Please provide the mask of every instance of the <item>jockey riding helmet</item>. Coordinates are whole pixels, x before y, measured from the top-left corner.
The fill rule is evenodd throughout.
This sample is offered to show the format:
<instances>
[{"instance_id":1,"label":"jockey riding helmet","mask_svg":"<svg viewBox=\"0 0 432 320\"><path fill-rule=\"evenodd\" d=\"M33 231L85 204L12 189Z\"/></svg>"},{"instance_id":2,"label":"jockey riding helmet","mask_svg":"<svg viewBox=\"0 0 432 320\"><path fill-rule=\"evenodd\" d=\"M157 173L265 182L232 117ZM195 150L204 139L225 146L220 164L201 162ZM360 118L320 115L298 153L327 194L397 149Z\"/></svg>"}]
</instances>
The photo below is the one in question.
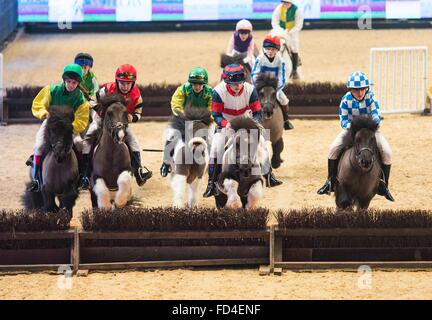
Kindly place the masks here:
<instances>
[{"instance_id":1,"label":"jockey riding helmet","mask_svg":"<svg viewBox=\"0 0 432 320\"><path fill-rule=\"evenodd\" d=\"M74 61L75 61L75 63L81 66L88 66L93 67L93 58L90 54L86 53L80 53L78 54L77 54Z\"/></svg>"},{"instance_id":2,"label":"jockey riding helmet","mask_svg":"<svg viewBox=\"0 0 432 320\"><path fill-rule=\"evenodd\" d=\"M83 72L81 66L80 66L77 64L68 64L64 69L62 77L64 81L67 78L72 79L76 81L81 82L83 81Z\"/></svg>"},{"instance_id":3,"label":"jockey riding helmet","mask_svg":"<svg viewBox=\"0 0 432 320\"><path fill-rule=\"evenodd\" d=\"M270 35L266 36L263 42L263 47L265 48L272 47L277 49L278 50L279 50L281 45L280 40L281 39L277 36L273 36Z\"/></svg>"},{"instance_id":4,"label":"jockey riding helmet","mask_svg":"<svg viewBox=\"0 0 432 320\"><path fill-rule=\"evenodd\" d=\"M238 21L236 25L236 31L240 33L248 33L252 32L253 28L251 22L245 19L241 19L243 20Z\"/></svg>"},{"instance_id":5,"label":"jockey riding helmet","mask_svg":"<svg viewBox=\"0 0 432 320\"><path fill-rule=\"evenodd\" d=\"M208 84L208 76L207 72L204 68L200 67L194 67L190 72L188 78L188 82L192 83L203 84Z\"/></svg>"},{"instance_id":6,"label":"jockey riding helmet","mask_svg":"<svg viewBox=\"0 0 432 320\"><path fill-rule=\"evenodd\" d=\"M245 81L245 74L243 66L239 64L230 64L225 67L223 71L222 78L223 78L225 83L230 84L235 84L244 83Z\"/></svg>"},{"instance_id":7,"label":"jockey riding helmet","mask_svg":"<svg viewBox=\"0 0 432 320\"><path fill-rule=\"evenodd\" d=\"M369 88L369 81L367 77L364 72L358 71L354 71L349 77L347 81L347 88L350 89L354 89Z\"/></svg>"}]
</instances>

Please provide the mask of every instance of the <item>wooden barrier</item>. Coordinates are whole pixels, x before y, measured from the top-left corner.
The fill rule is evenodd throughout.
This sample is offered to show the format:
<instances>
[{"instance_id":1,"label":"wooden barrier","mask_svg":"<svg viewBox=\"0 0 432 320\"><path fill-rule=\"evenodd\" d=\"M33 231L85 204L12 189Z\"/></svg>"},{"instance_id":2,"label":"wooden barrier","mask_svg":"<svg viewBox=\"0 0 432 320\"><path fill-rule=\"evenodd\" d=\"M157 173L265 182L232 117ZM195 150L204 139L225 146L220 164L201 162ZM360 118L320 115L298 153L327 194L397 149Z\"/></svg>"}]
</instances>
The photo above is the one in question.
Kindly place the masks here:
<instances>
[{"instance_id":1,"label":"wooden barrier","mask_svg":"<svg viewBox=\"0 0 432 320\"><path fill-rule=\"evenodd\" d=\"M376 229L372 228L340 229L278 229L274 229L273 259L270 263L270 267L275 269L280 268L295 270L335 269L352 270L357 270L360 265L367 265L372 268L410 268L423 269L432 267L432 247L427 246L387 247L366 246L358 247L340 247L336 248L328 247L313 247L299 248L294 246L288 247L284 245L284 239L291 238L313 238L318 239L318 237L349 238L405 238L432 237L432 228L402 228Z\"/></svg>"},{"instance_id":2,"label":"wooden barrier","mask_svg":"<svg viewBox=\"0 0 432 320\"><path fill-rule=\"evenodd\" d=\"M0 244L3 244L3 247L8 246L12 247L0 249L0 272L35 271L56 271L64 267L77 270L76 254L79 249L75 241L77 233L77 228L71 230L65 231L33 232L0 233ZM40 241L51 242L54 244L59 240L65 240L67 243L65 247L56 248L55 244L52 248L23 248L17 248L25 243L30 244L35 241Z\"/></svg>"},{"instance_id":3,"label":"wooden barrier","mask_svg":"<svg viewBox=\"0 0 432 320\"><path fill-rule=\"evenodd\" d=\"M269 231L264 230L260 231L191 231L169 232L79 232L80 255L77 259L79 269L96 270L104 270L157 267L177 267L210 266L241 265L258 265L264 263L269 263L268 251L269 239ZM175 245L175 241L190 240L260 240L262 245L244 245L240 244L234 245ZM114 243L125 240L170 241L169 245L158 246L150 245L116 246ZM114 245L106 246L89 246L87 242L96 240L110 241Z\"/></svg>"}]
</instances>

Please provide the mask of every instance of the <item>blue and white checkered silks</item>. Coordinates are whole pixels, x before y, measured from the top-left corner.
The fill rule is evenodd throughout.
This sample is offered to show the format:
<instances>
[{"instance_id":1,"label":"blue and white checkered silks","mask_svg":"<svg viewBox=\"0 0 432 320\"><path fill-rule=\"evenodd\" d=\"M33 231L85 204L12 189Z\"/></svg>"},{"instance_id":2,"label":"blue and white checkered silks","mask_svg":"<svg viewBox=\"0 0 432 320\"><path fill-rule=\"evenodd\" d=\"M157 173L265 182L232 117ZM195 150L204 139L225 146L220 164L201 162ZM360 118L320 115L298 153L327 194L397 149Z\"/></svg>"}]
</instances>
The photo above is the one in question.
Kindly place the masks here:
<instances>
[{"instance_id":1,"label":"blue and white checkered silks","mask_svg":"<svg viewBox=\"0 0 432 320\"><path fill-rule=\"evenodd\" d=\"M342 99L339 109L339 114L341 126L344 129L348 129L353 118L360 116L365 116L369 115L376 123L380 123L379 105L377 101L374 99L374 95L372 91L366 93L365 98L361 101L356 100L349 91Z\"/></svg>"},{"instance_id":2,"label":"blue and white checkered silks","mask_svg":"<svg viewBox=\"0 0 432 320\"><path fill-rule=\"evenodd\" d=\"M364 88L369 86L369 81L367 77L363 72L359 71L356 71L350 75L347 82L347 88L355 88L353 89L360 88Z\"/></svg>"}]
</instances>

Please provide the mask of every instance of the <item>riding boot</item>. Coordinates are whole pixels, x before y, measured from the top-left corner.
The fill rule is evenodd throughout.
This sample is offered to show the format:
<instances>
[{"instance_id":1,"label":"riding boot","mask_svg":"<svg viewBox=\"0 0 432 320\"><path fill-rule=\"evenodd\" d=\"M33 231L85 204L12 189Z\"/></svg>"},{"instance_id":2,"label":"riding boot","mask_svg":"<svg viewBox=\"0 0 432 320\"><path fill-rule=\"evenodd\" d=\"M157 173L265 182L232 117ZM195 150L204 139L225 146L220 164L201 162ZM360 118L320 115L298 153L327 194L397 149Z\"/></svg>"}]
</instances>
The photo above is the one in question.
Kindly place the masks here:
<instances>
[{"instance_id":1,"label":"riding boot","mask_svg":"<svg viewBox=\"0 0 432 320\"><path fill-rule=\"evenodd\" d=\"M266 186L267 187L272 187L277 186L282 184L283 182L277 179L272 171L271 167L270 170L267 174L264 175Z\"/></svg>"},{"instance_id":2,"label":"riding boot","mask_svg":"<svg viewBox=\"0 0 432 320\"><path fill-rule=\"evenodd\" d=\"M326 194L330 195L333 190L334 192L334 185L336 180L338 163L338 159L332 160L334 159L328 159L328 178L323 187L320 188L317 192L317 193L321 195Z\"/></svg>"},{"instance_id":3,"label":"riding boot","mask_svg":"<svg viewBox=\"0 0 432 320\"><path fill-rule=\"evenodd\" d=\"M282 112L284 123L284 130L290 130L295 128L289 120L288 109L288 104L287 104L283 106L281 105Z\"/></svg>"},{"instance_id":4,"label":"riding boot","mask_svg":"<svg viewBox=\"0 0 432 320\"><path fill-rule=\"evenodd\" d=\"M165 162L163 162L161 167L160 169L160 173L162 177L166 177L171 171L171 165Z\"/></svg>"},{"instance_id":5,"label":"riding boot","mask_svg":"<svg viewBox=\"0 0 432 320\"><path fill-rule=\"evenodd\" d=\"M291 53L292 67L292 71L291 76L293 80L298 80L300 78L298 73L297 70L298 65L299 57L298 53Z\"/></svg>"},{"instance_id":6,"label":"riding boot","mask_svg":"<svg viewBox=\"0 0 432 320\"><path fill-rule=\"evenodd\" d=\"M390 173L390 171L391 165L383 165L382 168L382 177L380 181L378 189L377 194L383 196L388 200L393 202L395 201L388 188L388 184Z\"/></svg>"},{"instance_id":7,"label":"riding boot","mask_svg":"<svg viewBox=\"0 0 432 320\"><path fill-rule=\"evenodd\" d=\"M213 166L209 166L208 171L209 178L207 187L203 195L203 197L207 198L216 195L218 195L218 191L216 183L218 175L219 167L220 166L216 164Z\"/></svg>"},{"instance_id":8,"label":"riding boot","mask_svg":"<svg viewBox=\"0 0 432 320\"><path fill-rule=\"evenodd\" d=\"M90 174L90 164L91 158L90 154L83 154L80 169L79 175L80 175L79 187L83 190L88 190L90 185L90 178L89 180Z\"/></svg>"},{"instance_id":9,"label":"riding boot","mask_svg":"<svg viewBox=\"0 0 432 320\"><path fill-rule=\"evenodd\" d=\"M145 172L142 167L141 162L140 152L135 150L132 154L131 164L134 176L135 176L137 183L140 186L144 185L145 182L152 177L152 172L148 170L148 169L144 167L147 171Z\"/></svg>"},{"instance_id":10,"label":"riding boot","mask_svg":"<svg viewBox=\"0 0 432 320\"><path fill-rule=\"evenodd\" d=\"M41 161L41 156L37 155L34 155L33 164L32 176L32 180L27 188L27 191L32 192L40 192L42 188L42 182Z\"/></svg>"}]
</instances>

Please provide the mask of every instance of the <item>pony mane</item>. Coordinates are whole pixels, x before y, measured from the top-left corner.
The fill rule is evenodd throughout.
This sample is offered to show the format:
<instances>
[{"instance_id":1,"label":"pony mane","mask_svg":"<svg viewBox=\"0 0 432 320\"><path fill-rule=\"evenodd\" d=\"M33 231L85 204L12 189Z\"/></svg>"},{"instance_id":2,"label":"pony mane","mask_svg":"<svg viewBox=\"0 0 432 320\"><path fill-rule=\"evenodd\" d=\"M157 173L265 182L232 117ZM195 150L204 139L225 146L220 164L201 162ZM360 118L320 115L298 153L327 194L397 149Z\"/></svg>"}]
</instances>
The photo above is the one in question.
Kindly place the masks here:
<instances>
[{"instance_id":1,"label":"pony mane","mask_svg":"<svg viewBox=\"0 0 432 320\"><path fill-rule=\"evenodd\" d=\"M249 64L244 62L244 57L243 57L240 55L231 56L226 54L221 54L220 67L223 68L230 64L239 64L241 65L250 72L251 72L251 68Z\"/></svg>"},{"instance_id":2,"label":"pony mane","mask_svg":"<svg viewBox=\"0 0 432 320\"><path fill-rule=\"evenodd\" d=\"M46 131L44 143L42 149L42 153L45 154L49 152L52 148L49 140L51 133L55 132L64 136L69 136L72 140L73 130L73 126L72 124L75 118L74 110L68 106L60 105L53 105L48 108L49 116L47 120Z\"/></svg>"},{"instance_id":3,"label":"pony mane","mask_svg":"<svg viewBox=\"0 0 432 320\"><path fill-rule=\"evenodd\" d=\"M276 77L274 77L269 74L268 74L263 73L258 75L255 81L255 85L258 92L260 90L264 87L265 87L269 86L275 88L273 89L277 89L278 85L278 81Z\"/></svg>"},{"instance_id":4,"label":"pony mane","mask_svg":"<svg viewBox=\"0 0 432 320\"><path fill-rule=\"evenodd\" d=\"M354 138L357 132L361 130L361 129L365 129L370 130L375 133L378 129L378 123L375 122L371 117L367 116L362 116L354 118L351 122L351 124L349 129L349 134L345 135L343 142L344 147L352 147L354 144Z\"/></svg>"},{"instance_id":5,"label":"pony mane","mask_svg":"<svg viewBox=\"0 0 432 320\"><path fill-rule=\"evenodd\" d=\"M179 116L175 116L171 118L170 124L172 128L181 132L183 141L185 138L185 133L186 121L200 121L208 127L212 123L212 119L210 111L208 109L204 108L191 107L189 103L184 109L184 113Z\"/></svg>"},{"instance_id":6,"label":"pony mane","mask_svg":"<svg viewBox=\"0 0 432 320\"><path fill-rule=\"evenodd\" d=\"M112 104L119 103L126 107L127 106L127 102L125 98L122 95L118 94L106 94L106 95L102 97L98 100L98 104L95 108L95 110L99 112L101 114L101 118L103 119L106 111Z\"/></svg>"},{"instance_id":7,"label":"pony mane","mask_svg":"<svg viewBox=\"0 0 432 320\"><path fill-rule=\"evenodd\" d=\"M230 121L231 127L234 131L237 131L241 129L251 130L252 129L258 129L258 130L262 128L259 123L256 122L253 118L247 117L237 117Z\"/></svg>"}]
</instances>

